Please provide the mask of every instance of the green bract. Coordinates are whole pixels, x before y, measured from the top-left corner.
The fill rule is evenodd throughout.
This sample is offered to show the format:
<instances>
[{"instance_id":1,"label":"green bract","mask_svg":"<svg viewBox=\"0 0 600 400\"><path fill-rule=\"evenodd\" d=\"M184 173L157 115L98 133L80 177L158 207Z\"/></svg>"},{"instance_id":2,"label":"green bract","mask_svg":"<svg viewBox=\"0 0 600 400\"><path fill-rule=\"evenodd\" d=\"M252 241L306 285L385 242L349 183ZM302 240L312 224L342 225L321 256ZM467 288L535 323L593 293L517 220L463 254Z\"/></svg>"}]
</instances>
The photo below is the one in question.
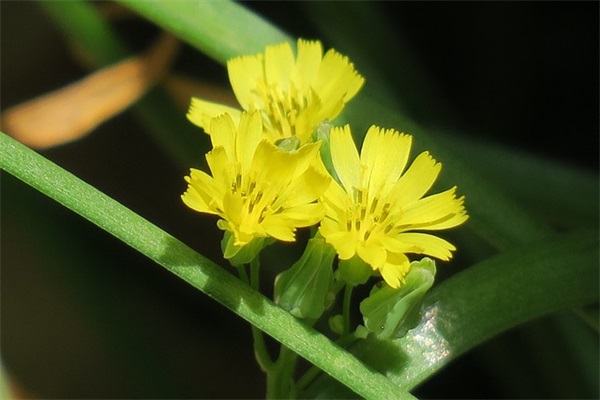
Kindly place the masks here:
<instances>
[{"instance_id":1,"label":"green bract","mask_svg":"<svg viewBox=\"0 0 600 400\"><path fill-rule=\"evenodd\" d=\"M222 251L225 259L226 257L233 266L239 266L245 264L249 264L260 252L264 248L275 241L270 238L257 238L247 245L241 247L234 245L235 238L230 231L225 231L221 244Z\"/></svg>"},{"instance_id":2,"label":"green bract","mask_svg":"<svg viewBox=\"0 0 600 400\"><path fill-rule=\"evenodd\" d=\"M410 270L406 276L404 285L395 290L387 285L375 285L371 292L369 297L361 302L360 307L366 327L380 339L390 339L402 337L411 329L417 325L422 317L420 313L424 295L430 288L434 281L436 271L435 262L428 258L424 258L420 261L411 262Z\"/></svg>"}]
</instances>

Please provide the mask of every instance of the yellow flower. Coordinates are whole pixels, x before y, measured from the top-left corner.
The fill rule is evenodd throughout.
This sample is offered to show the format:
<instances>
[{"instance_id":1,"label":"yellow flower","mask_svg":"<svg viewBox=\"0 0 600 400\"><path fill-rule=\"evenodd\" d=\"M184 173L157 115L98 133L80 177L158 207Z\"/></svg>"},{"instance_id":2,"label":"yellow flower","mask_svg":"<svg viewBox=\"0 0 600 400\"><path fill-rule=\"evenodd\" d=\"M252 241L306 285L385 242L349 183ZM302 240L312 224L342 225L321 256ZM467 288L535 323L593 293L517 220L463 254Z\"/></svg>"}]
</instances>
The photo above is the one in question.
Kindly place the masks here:
<instances>
[{"instance_id":1,"label":"yellow flower","mask_svg":"<svg viewBox=\"0 0 600 400\"><path fill-rule=\"evenodd\" d=\"M295 228L315 225L324 215L323 205L317 201L329 184L330 178L316 169L314 163L318 153L320 143L310 144L292 152L281 151L273 144L262 138L262 123L260 113L241 113L238 127L227 113L213 119L210 126L213 149L206 156L212 176L196 169L191 169L191 174L185 178L189 185L181 198L187 206L199 212L217 215L221 218L218 223L219 227L232 233L234 237L234 245L238 247L247 245L255 238L271 237L284 241L295 241Z\"/></svg>"},{"instance_id":2,"label":"yellow flower","mask_svg":"<svg viewBox=\"0 0 600 400\"><path fill-rule=\"evenodd\" d=\"M413 137L391 129L385 130L372 125L366 134L360 156L353 141L349 126L332 129L330 138L332 162L341 183L333 182L323 196L326 209L326 215L319 228L322 235L336 250L341 260L348 260L357 255L374 270L380 273L389 286L396 288L401 286L410 266L406 253L424 254L444 260L450 259L455 248L451 243L433 235L416 231L433 231L454 227L466 221L468 217L463 206L464 197L456 198L455 187L444 192L423 197L431 187L440 172L441 166L426 152L421 153L404 173Z\"/></svg>"},{"instance_id":3,"label":"yellow flower","mask_svg":"<svg viewBox=\"0 0 600 400\"><path fill-rule=\"evenodd\" d=\"M295 137L303 144L311 141L311 134L316 127L325 120L332 120L337 117L347 102L354 97L364 83L364 79L356 72L352 63L344 56L331 49L323 55L322 44L318 41L309 41L298 39L296 58L289 43L268 46L264 53L233 58L227 64L230 81L236 98L244 111L259 110L262 115L265 132L269 140L274 143L281 139ZM225 112L229 113L235 120L239 118L240 111L230 107L193 98L187 116L190 121L211 133L210 118Z\"/></svg>"}]
</instances>

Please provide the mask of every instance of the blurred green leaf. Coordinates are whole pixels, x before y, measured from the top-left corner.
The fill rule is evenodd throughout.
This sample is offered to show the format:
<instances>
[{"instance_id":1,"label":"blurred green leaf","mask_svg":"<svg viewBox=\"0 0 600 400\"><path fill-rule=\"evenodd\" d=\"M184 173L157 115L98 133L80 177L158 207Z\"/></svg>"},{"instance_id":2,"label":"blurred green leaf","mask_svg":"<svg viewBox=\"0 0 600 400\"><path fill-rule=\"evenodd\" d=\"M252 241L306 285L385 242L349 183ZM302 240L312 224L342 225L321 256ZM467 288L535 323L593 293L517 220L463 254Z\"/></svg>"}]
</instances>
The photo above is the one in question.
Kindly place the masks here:
<instances>
[{"instance_id":1,"label":"blurred green leaf","mask_svg":"<svg viewBox=\"0 0 600 400\"><path fill-rule=\"evenodd\" d=\"M263 52L266 45L275 44L287 41L295 47L295 40L259 16L247 10L244 6L229 0L211 1L198 1L176 0L161 2L153 2L134 0L120 0L121 3L134 10L209 56L224 65L228 59L241 55Z\"/></svg>"}]
</instances>

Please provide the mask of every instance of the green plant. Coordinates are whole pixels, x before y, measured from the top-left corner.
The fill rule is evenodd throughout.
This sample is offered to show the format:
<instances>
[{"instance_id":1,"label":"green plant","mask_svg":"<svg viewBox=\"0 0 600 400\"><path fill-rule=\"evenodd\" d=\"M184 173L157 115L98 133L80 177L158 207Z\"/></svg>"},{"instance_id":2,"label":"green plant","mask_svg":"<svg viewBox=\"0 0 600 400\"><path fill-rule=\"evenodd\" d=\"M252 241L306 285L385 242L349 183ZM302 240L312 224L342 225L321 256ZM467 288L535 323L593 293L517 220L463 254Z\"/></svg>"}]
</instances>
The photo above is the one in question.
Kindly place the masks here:
<instances>
[{"instance_id":1,"label":"green plant","mask_svg":"<svg viewBox=\"0 0 600 400\"><path fill-rule=\"evenodd\" d=\"M0 143L0 167L98 226L222 304L326 373L318 375L318 369L308 369L309 376L301 394L308 396L346 397L355 394L368 398L410 397L410 391L449 362L488 339L514 326L557 310L576 309L598 303L597 231L585 221L597 213L597 200L585 201L582 208L580 196L547 198L551 206L561 205L568 214L579 215L582 222L571 219L568 231L559 233L543 212L533 213L524 200L519 202L520 189L505 192L501 182L490 182L466 165L462 158L491 160L502 166L501 150L456 145L438 130L424 127L411 120L384 86L375 86L348 106L342 117L357 126L364 126L375 118L381 125L398 127L415 135L417 148L430 150L448 166L441 180L444 185L457 184L466 196L471 218L460 241L464 246L468 268L436 285L425 298L425 314L422 323L401 339L385 342L370 338L356 343L346 352L319 333L304 324L179 240L82 180L3 134ZM124 1L125 5L222 64L232 56L258 52L267 44L294 40L277 28L233 2L150 2ZM126 53L120 42L89 3L43 3L71 39L87 50L98 65L109 64ZM181 119L163 92L156 90L136 106L136 111L148 124L148 130L182 165L199 162L193 135L178 135ZM536 159L523 158L524 168L531 172L519 176L523 187L551 185L557 193L570 190L571 178L551 180L535 171L542 166ZM569 177L574 176L588 186L597 187L597 181L582 174L560 170ZM367 79L377 80L377 61L372 61ZM589 199L590 195L584 186L582 197ZM182 126L181 132L189 132L189 127Z\"/></svg>"}]
</instances>

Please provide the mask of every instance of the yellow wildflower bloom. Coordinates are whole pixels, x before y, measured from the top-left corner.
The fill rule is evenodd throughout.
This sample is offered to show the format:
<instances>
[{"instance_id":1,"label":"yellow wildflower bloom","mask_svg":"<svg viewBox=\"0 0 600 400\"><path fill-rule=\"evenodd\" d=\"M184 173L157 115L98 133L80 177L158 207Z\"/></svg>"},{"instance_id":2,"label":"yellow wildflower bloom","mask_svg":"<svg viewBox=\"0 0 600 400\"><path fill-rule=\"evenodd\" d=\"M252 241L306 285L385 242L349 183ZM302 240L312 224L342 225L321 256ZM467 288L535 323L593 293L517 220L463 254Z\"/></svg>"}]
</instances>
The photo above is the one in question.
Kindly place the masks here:
<instances>
[{"instance_id":1,"label":"yellow wildflower bloom","mask_svg":"<svg viewBox=\"0 0 600 400\"><path fill-rule=\"evenodd\" d=\"M397 288L401 286L410 266L406 253L424 254L444 260L450 259L455 246L438 237L417 231L432 231L454 227L466 221L468 217L463 206L464 197L456 198L455 187L444 192L422 197L431 188L442 167L426 152L421 153L404 173L412 142L412 136L372 126L366 134L360 157L352 138L348 125L342 128L333 128L330 137L332 162L341 183L333 182L323 196L326 209L326 215L319 228L325 240L335 248L341 260L347 260L357 255L374 270L378 271L390 287Z\"/></svg>"},{"instance_id":2,"label":"yellow wildflower bloom","mask_svg":"<svg viewBox=\"0 0 600 400\"><path fill-rule=\"evenodd\" d=\"M276 45L268 46L264 53L237 57L228 61L227 65L230 81L236 97L242 109L247 111L261 110L266 135L271 142L295 136L303 144L310 141L313 130L322 122L337 117L347 102L354 97L364 83L364 78L357 73L348 58L331 49L323 55L322 42L298 39L297 54L295 58L290 44L286 42ZM239 118L240 111L234 108L193 98L187 116L190 121L203 128L210 134L210 118L225 112L229 113L235 119Z\"/></svg>"},{"instance_id":3,"label":"yellow wildflower bloom","mask_svg":"<svg viewBox=\"0 0 600 400\"><path fill-rule=\"evenodd\" d=\"M210 126L213 149L206 156L212 176L196 169L191 169L191 175L184 177L188 183L187 191L180 197L187 206L199 212L217 215L222 219L217 223L221 229L229 231L234 235L234 245L240 247L246 245L256 238L272 237L284 241L295 241L295 228L314 225L323 217L324 211L323 205L317 201L329 184L330 178L315 168L314 161L318 154L320 143L310 144L292 152L281 151L273 144L262 138L262 123L260 113L241 113L238 127L227 113L213 119Z\"/></svg>"}]
</instances>

